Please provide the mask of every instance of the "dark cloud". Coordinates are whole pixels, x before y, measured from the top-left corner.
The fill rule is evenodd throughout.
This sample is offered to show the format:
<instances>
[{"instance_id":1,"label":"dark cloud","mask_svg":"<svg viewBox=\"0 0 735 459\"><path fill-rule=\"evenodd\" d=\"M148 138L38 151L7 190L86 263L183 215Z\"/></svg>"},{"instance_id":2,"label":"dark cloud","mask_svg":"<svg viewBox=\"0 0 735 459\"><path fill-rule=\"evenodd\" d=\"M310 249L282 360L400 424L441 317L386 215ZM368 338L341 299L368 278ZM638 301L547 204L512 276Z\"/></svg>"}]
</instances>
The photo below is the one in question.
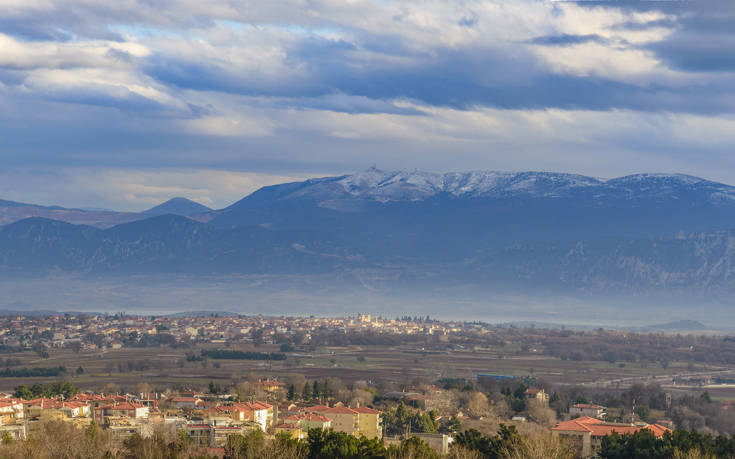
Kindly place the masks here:
<instances>
[{"instance_id":1,"label":"dark cloud","mask_svg":"<svg viewBox=\"0 0 735 459\"><path fill-rule=\"evenodd\" d=\"M523 21L458 6L456 14L431 16L431 8L445 8L452 2L386 2L370 3L317 0L293 4L279 0L264 2L216 2L203 9L200 2L165 0L77 5L59 1L53 8L10 16L0 14L0 32L23 44L51 43L62 51L27 60L27 46L0 62L0 158L6 167L43 163L44 167L203 167L229 169L350 171L378 162L386 167L477 168L550 168L578 171L579 160L587 161L583 172L604 175L608 157L628 154L629 172L657 162L637 163L629 153L654 152L661 158L685 162L689 155L722 155L728 140L727 132L689 133L686 143L675 137L677 116L700 115L710 120L735 114L735 97L729 72L735 69L735 17L730 4L702 2L580 2L598 12L663 12L646 23L635 16L597 31L586 27L564 27L565 4L555 4L550 14ZM630 72L605 57L584 55L585 49L632 53ZM641 49L664 63L634 69ZM567 69L555 53L573 58L580 49L579 62L591 67ZM640 32L663 28L671 30L646 43ZM557 110L570 119L558 133ZM385 16L370 16L371 11L387 7ZM590 117L589 133L576 131ZM548 3L529 1L533 7L544 8Z\"/></svg>"},{"instance_id":2,"label":"dark cloud","mask_svg":"<svg viewBox=\"0 0 735 459\"><path fill-rule=\"evenodd\" d=\"M730 72L735 71L735 32L728 34L712 34L707 32L691 33L679 32L664 41L650 45L647 48L655 52L657 56L666 62L669 66L678 70L693 72Z\"/></svg>"},{"instance_id":3,"label":"dark cloud","mask_svg":"<svg viewBox=\"0 0 735 459\"><path fill-rule=\"evenodd\" d=\"M409 64L393 65L378 61L372 61L353 46L324 40L309 40L290 50L288 61L306 72L298 76L268 77L256 74L239 74L236 69L222 67L207 61L183 61L157 56L150 57L147 73L162 83L189 89L218 91L253 96L292 98L290 105L350 112L372 112L383 109L387 113L397 113L393 105L384 103L358 106L335 104L323 97L340 94L378 101L405 99L423 104L465 109L482 106L510 109L542 109L549 108L597 110L626 109L645 111L667 111L708 114L735 112L735 101L720 96L729 89L729 83L706 82L674 87L658 84L637 85L603 77L556 74L540 65L535 57L526 48L517 48L512 53L497 47L453 49L435 49L431 56L404 56ZM536 41L554 46L604 40L596 36L542 37ZM735 58L727 65L735 65Z\"/></svg>"},{"instance_id":4,"label":"dark cloud","mask_svg":"<svg viewBox=\"0 0 735 459\"><path fill-rule=\"evenodd\" d=\"M582 44L591 42L605 44L610 41L596 34L580 35L561 34L559 35L551 35L536 37L529 41L530 44L552 46L561 46Z\"/></svg>"},{"instance_id":5,"label":"dark cloud","mask_svg":"<svg viewBox=\"0 0 735 459\"><path fill-rule=\"evenodd\" d=\"M658 11L669 17L647 22L623 22L614 27L619 30L641 31L657 27L673 28L673 32L661 40L644 46L644 48L652 51L672 69L689 72L729 72L735 70L735 8L730 0L700 0L698 1L630 1L609 3L605 2L579 2L584 6L610 6L627 11L649 12Z\"/></svg>"}]
</instances>

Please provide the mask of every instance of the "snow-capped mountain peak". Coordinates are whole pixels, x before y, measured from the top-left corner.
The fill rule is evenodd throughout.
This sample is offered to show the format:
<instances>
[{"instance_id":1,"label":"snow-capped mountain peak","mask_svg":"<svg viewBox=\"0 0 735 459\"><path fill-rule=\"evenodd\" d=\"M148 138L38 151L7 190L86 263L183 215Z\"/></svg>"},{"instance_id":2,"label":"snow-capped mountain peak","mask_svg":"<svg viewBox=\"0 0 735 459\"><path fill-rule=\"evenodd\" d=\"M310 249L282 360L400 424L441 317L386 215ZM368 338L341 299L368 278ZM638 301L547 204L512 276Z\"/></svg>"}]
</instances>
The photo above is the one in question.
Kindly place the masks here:
<instances>
[{"instance_id":1,"label":"snow-capped mountain peak","mask_svg":"<svg viewBox=\"0 0 735 459\"><path fill-rule=\"evenodd\" d=\"M735 199L735 187L705 180L697 177L681 174L644 173L609 179L603 179L568 173L480 171L437 173L418 171L386 171L373 167L354 174L315 181L300 189L290 197L310 198L320 201L328 201L346 199L372 200L381 202L398 201L419 201L438 196L453 198L511 198L516 197L555 198L580 196L584 195L598 198L606 196L624 199L645 198L659 199L669 197L684 198L695 195L715 203Z\"/></svg>"},{"instance_id":2,"label":"snow-capped mountain peak","mask_svg":"<svg viewBox=\"0 0 735 459\"><path fill-rule=\"evenodd\" d=\"M415 171L383 171L372 167L365 171L343 177L336 182L346 194L354 197L384 201L389 200L420 200L440 194L444 194L455 197L487 197L529 194L534 195L551 195L562 194L572 189L581 187L598 186L604 183L599 179L572 174L537 172L514 172L482 171L438 173Z\"/></svg>"}]
</instances>

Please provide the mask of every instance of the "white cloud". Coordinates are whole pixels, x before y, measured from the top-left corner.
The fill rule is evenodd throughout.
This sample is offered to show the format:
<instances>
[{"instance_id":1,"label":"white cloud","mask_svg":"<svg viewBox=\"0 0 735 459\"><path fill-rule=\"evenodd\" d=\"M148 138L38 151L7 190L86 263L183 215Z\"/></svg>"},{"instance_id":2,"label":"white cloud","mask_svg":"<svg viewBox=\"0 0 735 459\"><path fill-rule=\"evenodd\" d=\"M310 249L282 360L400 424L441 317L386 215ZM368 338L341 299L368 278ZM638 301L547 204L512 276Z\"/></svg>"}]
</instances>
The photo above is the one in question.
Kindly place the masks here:
<instances>
[{"instance_id":1,"label":"white cloud","mask_svg":"<svg viewBox=\"0 0 735 459\"><path fill-rule=\"evenodd\" d=\"M60 205L68 207L94 207L128 211L141 211L174 197L185 197L214 208L221 208L229 205L263 186L304 179L303 175L288 175L205 169L196 170L176 169L143 170L131 169L82 168L70 168L51 170L18 170L0 173L0 195L4 199L48 205Z\"/></svg>"},{"instance_id":2,"label":"white cloud","mask_svg":"<svg viewBox=\"0 0 735 459\"><path fill-rule=\"evenodd\" d=\"M258 136L267 136L273 134L274 123L267 119L236 115L232 116L207 116L199 118L181 121L187 131L202 134L220 136L245 137Z\"/></svg>"},{"instance_id":3,"label":"white cloud","mask_svg":"<svg viewBox=\"0 0 735 459\"><path fill-rule=\"evenodd\" d=\"M257 186L290 178L293 170L348 172L376 162L383 167L446 169L552 169L606 175L664 168L713 176L725 174L731 121L719 113L735 111L735 99L729 96L730 76L671 70L650 45L665 40L677 31L676 16L660 11L638 12L608 5L593 7L574 3L525 0L406 1L332 0L209 1L185 0L100 2L96 0L0 0L0 134L5 178L24 192L0 187L0 197L24 199L24 193L39 202L86 206L91 196L106 207L142 208L179 193L221 207ZM557 36L582 37L563 46L538 44L535 38ZM226 169L286 171L276 175L222 171ZM590 97L580 97L578 89L591 81ZM49 172L49 164L62 165L65 169ZM702 154L720 166L709 167ZM33 182L31 169L44 179ZM12 179L15 172L27 180Z\"/></svg>"}]
</instances>

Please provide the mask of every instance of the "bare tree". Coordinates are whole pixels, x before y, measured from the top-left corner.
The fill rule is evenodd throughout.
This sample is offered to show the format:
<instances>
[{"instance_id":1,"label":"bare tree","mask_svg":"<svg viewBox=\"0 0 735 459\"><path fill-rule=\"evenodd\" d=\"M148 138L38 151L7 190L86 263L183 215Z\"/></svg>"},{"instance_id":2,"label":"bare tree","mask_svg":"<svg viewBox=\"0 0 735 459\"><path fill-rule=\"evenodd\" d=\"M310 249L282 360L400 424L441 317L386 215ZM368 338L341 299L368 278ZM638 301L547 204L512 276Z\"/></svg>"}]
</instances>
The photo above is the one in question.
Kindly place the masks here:
<instances>
[{"instance_id":1,"label":"bare tree","mask_svg":"<svg viewBox=\"0 0 735 459\"><path fill-rule=\"evenodd\" d=\"M576 456L576 451L572 446L564 441L554 434L542 431L540 431L520 436L519 440L512 445L501 450L501 457L505 459L574 459Z\"/></svg>"},{"instance_id":2,"label":"bare tree","mask_svg":"<svg viewBox=\"0 0 735 459\"><path fill-rule=\"evenodd\" d=\"M491 413L491 409L487 397L483 393L479 392L473 392L469 397L466 402L466 408L470 416L475 417L482 417L487 416Z\"/></svg>"},{"instance_id":3,"label":"bare tree","mask_svg":"<svg viewBox=\"0 0 735 459\"><path fill-rule=\"evenodd\" d=\"M527 403L527 410L530 419L537 423L547 427L551 427L556 424L556 413L544 402L537 400L529 400Z\"/></svg>"}]
</instances>

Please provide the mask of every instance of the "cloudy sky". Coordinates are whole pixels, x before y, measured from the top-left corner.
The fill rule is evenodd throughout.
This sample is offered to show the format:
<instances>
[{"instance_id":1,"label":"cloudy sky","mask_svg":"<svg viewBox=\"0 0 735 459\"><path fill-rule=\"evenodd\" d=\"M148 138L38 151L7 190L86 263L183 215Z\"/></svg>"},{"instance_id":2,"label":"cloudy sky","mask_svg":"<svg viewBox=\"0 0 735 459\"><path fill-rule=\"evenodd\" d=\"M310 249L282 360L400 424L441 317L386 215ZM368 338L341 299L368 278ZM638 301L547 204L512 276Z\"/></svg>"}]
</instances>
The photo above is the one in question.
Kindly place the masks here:
<instances>
[{"instance_id":1,"label":"cloudy sky","mask_svg":"<svg viewBox=\"0 0 735 459\"><path fill-rule=\"evenodd\" d=\"M384 169L459 170L554 170L609 177L638 172L683 172L735 184L735 9L726 1L705 0L638 2L557 2L537 0L259 0L0 0L0 198L47 204L140 210L173 196L186 196L220 208L262 185L307 177L353 172L374 165Z\"/></svg>"}]
</instances>

